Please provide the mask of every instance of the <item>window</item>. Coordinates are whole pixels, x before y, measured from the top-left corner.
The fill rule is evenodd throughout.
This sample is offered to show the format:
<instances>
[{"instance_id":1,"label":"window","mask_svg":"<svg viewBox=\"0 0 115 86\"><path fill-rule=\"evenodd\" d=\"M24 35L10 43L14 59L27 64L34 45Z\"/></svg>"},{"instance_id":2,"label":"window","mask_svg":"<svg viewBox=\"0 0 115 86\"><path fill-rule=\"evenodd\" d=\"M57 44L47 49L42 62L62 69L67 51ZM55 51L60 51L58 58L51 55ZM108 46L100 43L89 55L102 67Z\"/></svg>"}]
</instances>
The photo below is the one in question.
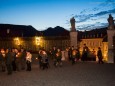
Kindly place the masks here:
<instances>
[{"instance_id":1,"label":"window","mask_svg":"<svg viewBox=\"0 0 115 86\"><path fill-rule=\"evenodd\" d=\"M97 33L97 37L98 39L98 35Z\"/></svg>"},{"instance_id":2,"label":"window","mask_svg":"<svg viewBox=\"0 0 115 86\"><path fill-rule=\"evenodd\" d=\"M103 37L103 34L101 34L101 37Z\"/></svg>"}]
</instances>

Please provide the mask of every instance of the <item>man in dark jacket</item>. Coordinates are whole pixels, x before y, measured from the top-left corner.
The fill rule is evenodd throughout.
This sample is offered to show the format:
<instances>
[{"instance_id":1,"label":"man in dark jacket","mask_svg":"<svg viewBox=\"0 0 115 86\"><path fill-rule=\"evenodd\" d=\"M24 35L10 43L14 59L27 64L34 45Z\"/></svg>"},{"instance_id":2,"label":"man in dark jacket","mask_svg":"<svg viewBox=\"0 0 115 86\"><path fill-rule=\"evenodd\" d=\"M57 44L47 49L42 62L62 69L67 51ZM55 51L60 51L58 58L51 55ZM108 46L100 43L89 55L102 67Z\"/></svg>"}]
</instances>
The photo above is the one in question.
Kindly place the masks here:
<instances>
[{"instance_id":1,"label":"man in dark jacket","mask_svg":"<svg viewBox=\"0 0 115 86\"><path fill-rule=\"evenodd\" d=\"M54 66L56 66L56 56L57 48L55 47L53 47L53 49L51 53L52 53L52 57L54 61Z\"/></svg>"},{"instance_id":2,"label":"man in dark jacket","mask_svg":"<svg viewBox=\"0 0 115 86\"><path fill-rule=\"evenodd\" d=\"M99 64L102 63L103 64L102 58L103 59L101 48L99 46L97 54L98 58L99 62L98 60Z\"/></svg>"},{"instance_id":3,"label":"man in dark jacket","mask_svg":"<svg viewBox=\"0 0 115 86\"><path fill-rule=\"evenodd\" d=\"M15 49L12 49L12 53L11 51L12 57L12 67L13 71L16 71L16 56Z\"/></svg>"},{"instance_id":4,"label":"man in dark jacket","mask_svg":"<svg viewBox=\"0 0 115 86\"><path fill-rule=\"evenodd\" d=\"M8 49L6 51L6 63L8 74L9 75L13 74L12 73L12 56L11 51L12 50Z\"/></svg>"},{"instance_id":5,"label":"man in dark jacket","mask_svg":"<svg viewBox=\"0 0 115 86\"><path fill-rule=\"evenodd\" d=\"M89 49L88 48L85 43L84 45L82 55L82 61L87 61Z\"/></svg>"},{"instance_id":6,"label":"man in dark jacket","mask_svg":"<svg viewBox=\"0 0 115 86\"><path fill-rule=\"evenodd\" d=\"M24 70L26 65L26 53L24 49L21 49L20 58L21 62L20 60L21 65L21 69Z\"/></svg>"}]
</instances>

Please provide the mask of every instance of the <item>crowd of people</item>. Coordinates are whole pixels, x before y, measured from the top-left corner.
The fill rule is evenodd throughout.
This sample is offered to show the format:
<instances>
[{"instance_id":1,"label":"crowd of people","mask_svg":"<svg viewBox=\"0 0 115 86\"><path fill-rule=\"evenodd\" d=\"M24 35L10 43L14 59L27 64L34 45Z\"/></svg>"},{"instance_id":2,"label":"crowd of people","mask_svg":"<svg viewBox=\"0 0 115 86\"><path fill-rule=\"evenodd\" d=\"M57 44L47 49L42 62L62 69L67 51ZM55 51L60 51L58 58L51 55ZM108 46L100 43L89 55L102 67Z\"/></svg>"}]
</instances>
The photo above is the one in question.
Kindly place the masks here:
<instances>
[{"instance_id":1,"label":"crowd of people","mask_svg":"<svg viewBox=\"0 0 115 86\"><path fill-rule=\"evenodd\" d=\"M73 65L78 62L77 61L81 60L83 61L87 61L88 54L89 50L87 46L86 45L85 43L83 49L82 54L80 54L79 48L75 49L72 45L72 47L67 47L64 51L64 52L59 48L55 46L56 47L54 47L48 51L47 51L43 48L39 49L39 51L35 54L37 54L37 58L39 63L39 68L43 70L46 69L50 68L49 60L50 58L53 62L54 67L62 67L63 63L63 60L67 60L71 62L72 66ZM15 72L23 70L30 71L31 71L32 55L33 54L29 51L22 48L23 49L17 50L19 49L0 49L0 71L5 72L7 70L8 75L11 75L13 71ZM102 63L103 63L102 56L103 58L102 52L100 47L99 46L97 53L97 55L94 55L98 57L99 61L97 62ZM94 51L93 49L93 53L95 53Z\"/></svg>"},{"instance_id":2,"label":"crowd of people","mask_svg":"<svg viewBox=\"0 0 115 86\"><path fill-rule=\"evenodd\" d=\"M32 59L31 60L32 56L32 55L29 51L25 51L24 49L19 50L17 49L1 49L0 52L0 68L2 72L5 72L7 68L8 75L11 75L13 70L14 71L17 72L15 71L25 70L25 67L27 71L31 71L31 65Z\"/></svg>"}]
</instances>

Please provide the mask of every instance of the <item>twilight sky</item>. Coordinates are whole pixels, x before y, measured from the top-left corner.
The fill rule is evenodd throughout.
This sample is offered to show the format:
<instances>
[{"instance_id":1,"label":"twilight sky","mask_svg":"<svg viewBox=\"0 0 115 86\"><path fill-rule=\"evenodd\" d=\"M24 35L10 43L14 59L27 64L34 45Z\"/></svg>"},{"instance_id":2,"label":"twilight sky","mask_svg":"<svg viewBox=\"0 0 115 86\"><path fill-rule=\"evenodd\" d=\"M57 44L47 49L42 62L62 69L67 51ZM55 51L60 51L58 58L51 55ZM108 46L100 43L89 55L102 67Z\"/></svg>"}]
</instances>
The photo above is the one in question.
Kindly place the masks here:
<instances>
[{"instance_id":1,"label":"twilight sky","mask_svg":"<svg viewBox=\"0 0 115 86\"><path fill-rule=\"evenodd\" d=\"M44 30L48 28L49 27L54 27L59 26L63 27L68 30L70 29L70 25L69 21L71 17L75 17L76 21L76 29L81 30L88 30L103 27L107 26L107 19L109 14L111 13L115 20L115 0L0 0L0 23L3 24L10 24L27 25L31 25L37 29L38 30Z\"/></svg>"}]
</instances>

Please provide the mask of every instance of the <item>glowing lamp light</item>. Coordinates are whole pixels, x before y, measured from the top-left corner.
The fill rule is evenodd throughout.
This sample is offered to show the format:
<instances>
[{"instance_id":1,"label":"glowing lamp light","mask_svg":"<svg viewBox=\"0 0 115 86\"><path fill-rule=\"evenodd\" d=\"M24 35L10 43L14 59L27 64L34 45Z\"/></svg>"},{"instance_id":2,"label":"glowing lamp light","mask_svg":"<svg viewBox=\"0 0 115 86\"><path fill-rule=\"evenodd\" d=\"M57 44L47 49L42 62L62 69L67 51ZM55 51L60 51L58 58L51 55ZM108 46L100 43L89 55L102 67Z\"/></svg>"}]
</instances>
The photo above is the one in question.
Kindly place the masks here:
<instances>
[{"instance_id":1,"label":"glowing lamp light","mask_svg":"<svg viewBox=\"0 0 115 86\"><path fill-rule=\"evenodd\" d=\"M104 57L108 56L106 55L105 53Z\"/></svg>"},{"instance_id":2,"label":"glowing lamp light","mask_svg":"<svg viewBox=\"0 0 115 86\"><path fill-rule=\"evenodd\" d=\"M14 39L16 45L20 45L21 44L19 38L18 37Z\"/></svg>"},{"instance_id":3,"label":"glowing lamp light","mask_svg":"<svg viewBox=\"0 0 115 86\"><path fill-rule=\"evenodd\" d=\"M36 45L40 45L41 39L40 37L35 37L35 41Z\"/></svg>"}]
</instances>

